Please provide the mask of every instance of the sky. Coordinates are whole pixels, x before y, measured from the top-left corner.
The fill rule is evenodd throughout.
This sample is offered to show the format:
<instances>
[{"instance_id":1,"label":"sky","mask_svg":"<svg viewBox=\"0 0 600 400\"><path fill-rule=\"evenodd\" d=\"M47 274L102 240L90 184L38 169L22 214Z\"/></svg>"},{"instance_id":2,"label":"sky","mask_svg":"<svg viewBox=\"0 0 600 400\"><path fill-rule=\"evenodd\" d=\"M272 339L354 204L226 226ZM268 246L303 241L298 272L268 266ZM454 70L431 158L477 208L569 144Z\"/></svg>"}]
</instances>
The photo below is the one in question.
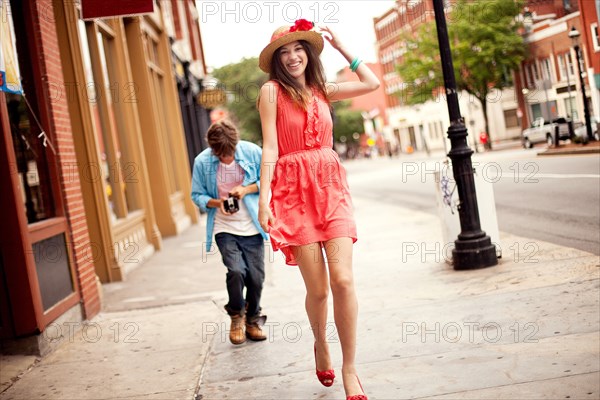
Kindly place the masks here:
<instances>
[{"instance_id":1,"label":"sky","mask_svg":"<svg viewBox=\"0 0 600 400\"><path fill-rule=\"evenodd\" d=\"M394 6L395 0L347 0L337 1L321 0L277 1L225 0L215 1L197 0L197 5L200 15L200 23L206 63L208 67L217 68L230 63L239 62L242 58L258 57L262 49L267 45L274 30L281 25L293 25L296 18L303 18L315 22L317 26L326 24L334 31L351 54L367 62L376 62L375 39L373 24L373 18L382 14ZM337 71L348 65L344 58L327 43L321 57L328 79L333 80Z\"/></svg>"}]
</instances>

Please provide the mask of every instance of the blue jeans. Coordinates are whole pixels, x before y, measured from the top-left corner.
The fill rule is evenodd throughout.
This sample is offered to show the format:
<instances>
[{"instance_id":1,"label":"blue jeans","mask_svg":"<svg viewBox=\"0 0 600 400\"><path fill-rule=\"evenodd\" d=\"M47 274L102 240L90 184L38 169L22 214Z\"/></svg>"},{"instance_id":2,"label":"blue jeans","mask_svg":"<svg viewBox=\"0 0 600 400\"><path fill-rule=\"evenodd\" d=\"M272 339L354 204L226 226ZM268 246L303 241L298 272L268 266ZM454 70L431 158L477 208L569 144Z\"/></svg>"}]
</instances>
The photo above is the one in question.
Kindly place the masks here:
<instances>
[{"instance_id":1,"label":"blue jeans","mask_svg":"<svg viewBox=\"0 0 600 400\"><path fill-rule=\"evenodd\" d=\"M259 314L260 310L260 302L265 275L264 268L264 239L260 234L249 236L241 236L222 232L214 236L222 257L223 262L227 269L226 280L229 301L225 308L230 315L241 314L247 305L246 315L250 318ZM244 286L246 290L245 300L243 294Z\"/></svg>"}]
</instances>

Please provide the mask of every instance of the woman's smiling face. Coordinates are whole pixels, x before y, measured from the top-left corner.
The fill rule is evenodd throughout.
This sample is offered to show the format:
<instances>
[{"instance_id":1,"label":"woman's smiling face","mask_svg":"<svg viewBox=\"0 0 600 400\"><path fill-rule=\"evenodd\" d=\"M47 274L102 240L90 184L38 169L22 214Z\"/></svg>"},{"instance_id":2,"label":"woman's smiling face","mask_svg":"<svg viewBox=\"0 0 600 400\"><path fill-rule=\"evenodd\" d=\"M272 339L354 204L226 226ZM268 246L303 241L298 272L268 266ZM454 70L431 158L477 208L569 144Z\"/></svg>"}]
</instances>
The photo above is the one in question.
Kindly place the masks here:
<instances>
[{"instance_id":1,"label":"woman's smiling face","mask_svg":"<svg viewBox=\"0 0 600 400\"><path fill-rule=\"evenodd\" d=\"M286 70L293 78L298 79L303 75L307 66L308 57L304 48L298 40L281 47L279 53L280 61Z\"/></svg>"}]
</instances>

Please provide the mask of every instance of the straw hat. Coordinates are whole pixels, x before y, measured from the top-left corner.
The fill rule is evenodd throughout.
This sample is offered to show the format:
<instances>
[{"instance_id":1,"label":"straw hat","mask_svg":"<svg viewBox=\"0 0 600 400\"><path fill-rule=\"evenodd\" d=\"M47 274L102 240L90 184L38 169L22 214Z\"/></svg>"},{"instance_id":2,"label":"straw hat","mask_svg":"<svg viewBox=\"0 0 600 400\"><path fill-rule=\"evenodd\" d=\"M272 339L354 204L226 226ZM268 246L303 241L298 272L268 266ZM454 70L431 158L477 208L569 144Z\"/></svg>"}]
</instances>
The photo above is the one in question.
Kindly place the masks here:
<instances>
[{"instance_id":1,"label":"straw hat","mask_svg":"<svg viewBox=\"0 0 600 400\"><path fill-rule=\"evenodd\" d=\"M312 30L315 24L304 19L300 19L295 22L295 25L291 26L283 26L275 30L268 45L261 51L259 58L259 68L268 74L270 72L272 59L274 52L280 47L295 41L304 40L308 42L314 47L319 55L322 51L324 46L324 42L321 34Z\"/></svg>"}]
</instances>

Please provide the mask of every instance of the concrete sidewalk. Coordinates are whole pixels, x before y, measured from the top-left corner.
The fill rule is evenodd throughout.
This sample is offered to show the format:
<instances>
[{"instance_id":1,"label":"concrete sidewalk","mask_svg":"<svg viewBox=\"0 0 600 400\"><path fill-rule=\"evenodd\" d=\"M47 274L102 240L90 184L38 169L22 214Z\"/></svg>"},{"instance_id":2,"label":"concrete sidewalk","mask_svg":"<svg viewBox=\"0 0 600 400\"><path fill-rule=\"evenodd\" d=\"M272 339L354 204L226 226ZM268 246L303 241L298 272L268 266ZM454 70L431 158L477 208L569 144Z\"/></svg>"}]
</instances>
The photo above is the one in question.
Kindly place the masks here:
<instances>
[{"instance_id":1,"label":"concrete sidewalk","mask_svg":"<svg viewBox=\"0 0 600 400\"><path fill-rule=\"evenodd\" d=\"M360 378L370 399L444 398L537 398L599 399L600 395L600 257L573 249L504 234L501 238L503 256L498 266L481 270L456 272L436 250L444 247L438 217L383 203L377 204L354 193L359 239L355 246L355 276L359 301L358 357ZM228 318L221 309L226 300L224 272L218 255L201 256L202 228L196 225L179 237L165 240L164 249L140 268L132 272L125 283L105 285L104 312L51 355L38 362L0 395L0 399L344 399L341 375L330 389L320 385L315 376L311 334L304 309L304 288L298 269L284 265L281 253L272 254L263 300L263 310L268 316L268 341L234 346L227 341ZM341 356L334 325L328 327L334 367L340 376Z\"/></svg>"},{"instance_id":2,"label":"concrete sidewalk","mask_svg":"<svg viewBox=\"0 0 600 400\"><path fill-rule=\"evenodd\" d=\"M433 216L385 204L374 205L358 195L354 196L359 235L355 248L355 275L359 301L358 357L360 378L370 399L447 398L533 399L546 398L596 399L600 397L599 284L599 257L583 252L511 235L502 235L503 258L497 267L472 271L455 272L434 250L443 247L439 220ZM206 365L199 392L203 399L343 399L345 394L339 378L331 389L321 386L315 378L311 333L303 308L304 293L301 278L294 268L282 266L273 270L274 287L265 292L264 303L272 329L269 342L234 347L218 334ZM333 361L336 371L340 374L341 356L333 323L329 328Z\"/></svg>"},{"instance_id":3,"label":"concrete sidewalk","mask_svg":"<svg viewBox=\"0 0 600 400\"><path fill-rule=\"evenodd\" d=\"M560 146L556 147L555 146L545 149L544 151L538 152L538 156L565 155L590 154L600 153L600 141L592 141L585 145L572 143L561 144Z\"/></svg>"},{"instance_id":4,"label":"concrete sidewalk","mask_svg":"<svg viewBox=\"0 0 600 400\"><path fill-rule=\"evenodd\" d=\"M51 326L46 332L47 341L62 336L68 338L57 350L40 360L30 356L1 356L2 378L2 399L192 399L197 389L198 379L211 343L202 333L206 323L218 324L227 317L221 307L226 301L224 278L225 269L222 265L218 254L207 255L202 248L205 235L203 221L177 237L167 238L163 241L163 249L127 276L126 281L103 285L103 310L98 316L84 325L71 327L62 325Z\"/></svg>"}]
</instances>

